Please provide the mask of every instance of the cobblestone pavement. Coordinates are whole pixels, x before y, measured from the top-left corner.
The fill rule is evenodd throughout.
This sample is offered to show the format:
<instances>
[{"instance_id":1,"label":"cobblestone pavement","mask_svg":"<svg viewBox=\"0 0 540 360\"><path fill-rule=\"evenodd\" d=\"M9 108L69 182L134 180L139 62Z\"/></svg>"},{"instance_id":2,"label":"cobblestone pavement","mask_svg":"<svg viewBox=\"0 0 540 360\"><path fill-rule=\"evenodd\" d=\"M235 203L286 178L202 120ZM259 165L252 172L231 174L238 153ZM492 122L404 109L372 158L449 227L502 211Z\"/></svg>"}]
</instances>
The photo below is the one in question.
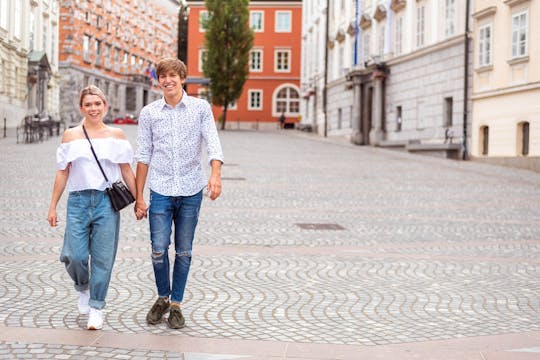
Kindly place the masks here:
<instances>
[{"instance_id":1,"label":"cobblestone pavement","mask_svg":"<svg viewBox=\"0 0 540 360\"><path fill-rule=\"evenodd\" d=\"M144 318L155 297L147 221L136 222L130 210L123 210L119 251L107 300L103 332L85 332L86 317L76 313L77 296L58 257L64 226L49 228L46 217L55 168L54 159L59 137L39 144L16 144L13 138L0 139L0 359L25 358L87 359L96 358L133 359L162 358L189 359L294 359L293 343L312 349L296 352L298 358L326 359L357 358L351 352L441 341L456 341L481 337L492 339L509 334L529 334L535 340L523 349L505 348L501 359L521 359L520 355L540 356L540 173L475 163L432 158L321 139L295 132L221 131L226 163L222 170L224 194L216 202L204 201L196 237L195 253L184 306L188 327L176 332L164 325L148 326ZM182 338L184 348L145 345L145 335L152 341ZM254 345L258 350L227 351L223 342ZM288 344L278 352L263 353L264 344ZM124 129L134 145L136 127L127 125ZM65 196L59 205L60 222L65 212ZM127 346L120 341L127 335ZM12 339L16 331L22 338ZM78 343L77 337L90 341Z\"/></svg>"}]
</instances>

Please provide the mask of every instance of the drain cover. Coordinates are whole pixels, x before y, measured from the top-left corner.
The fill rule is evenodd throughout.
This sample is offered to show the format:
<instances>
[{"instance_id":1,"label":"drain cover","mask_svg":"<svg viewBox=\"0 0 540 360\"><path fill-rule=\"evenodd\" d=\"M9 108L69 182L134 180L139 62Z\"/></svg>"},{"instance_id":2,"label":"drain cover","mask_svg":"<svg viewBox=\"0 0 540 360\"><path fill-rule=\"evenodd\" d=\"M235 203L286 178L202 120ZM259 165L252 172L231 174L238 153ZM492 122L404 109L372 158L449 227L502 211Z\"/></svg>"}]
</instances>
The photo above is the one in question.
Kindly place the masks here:
<instances>
[{"instance_id":1,"label":"drain cover","mask_svg":"<svg viewBox=\"0 0 540 360\"><path fill-rule=\"evenodd\" d=\"M328 223L297 223L296 225L299 227L303 229L310 230L346 230L345 228L338 224Z\"/></svg>"},{"instance_id":2,"label":"drain cover","mask_svg":"<svg viewBox=\"0 0 540 360\"><path fill-rule=\"evenodd\" d=\"M243 177L222 177L221 180L238 181L244 181L247 179Z\"/></svg>"}]
</instances>

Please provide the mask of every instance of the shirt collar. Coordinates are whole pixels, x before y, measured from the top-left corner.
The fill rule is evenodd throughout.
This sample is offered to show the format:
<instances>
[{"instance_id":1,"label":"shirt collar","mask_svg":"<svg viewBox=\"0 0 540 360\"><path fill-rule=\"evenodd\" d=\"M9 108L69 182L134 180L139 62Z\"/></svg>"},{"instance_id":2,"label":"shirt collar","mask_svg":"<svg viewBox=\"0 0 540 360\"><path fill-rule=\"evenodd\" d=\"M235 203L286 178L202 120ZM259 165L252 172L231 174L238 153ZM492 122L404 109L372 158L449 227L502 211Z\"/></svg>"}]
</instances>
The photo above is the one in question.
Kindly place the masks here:
<instances>
[{"instance_id":1,"label":"shirt collar","mask_svg":"<svg viewBox=\"0 0 540 360\"><path fill-rule=\"evenodd\" d=\"M181 100L175 107L175 108L179 108L183 103L186 107L189 103L188 97L186 92L184 91L186 90L182 90L183 92L183 94ZM166 103L166 102L163 96L160 100L160 108L163 109L167 108L171 109L172 107Z\"/></svg>"}]
</instances>

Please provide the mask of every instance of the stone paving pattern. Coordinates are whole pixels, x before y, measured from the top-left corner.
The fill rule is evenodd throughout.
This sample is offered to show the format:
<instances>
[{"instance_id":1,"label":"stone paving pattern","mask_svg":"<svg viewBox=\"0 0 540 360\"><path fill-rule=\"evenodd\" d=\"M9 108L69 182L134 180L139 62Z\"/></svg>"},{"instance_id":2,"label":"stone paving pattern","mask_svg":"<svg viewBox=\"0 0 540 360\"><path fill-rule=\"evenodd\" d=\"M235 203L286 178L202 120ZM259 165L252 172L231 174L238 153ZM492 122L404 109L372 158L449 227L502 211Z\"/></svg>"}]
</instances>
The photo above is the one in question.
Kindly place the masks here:
<instances>
[{"instance_id":1,"label":"stone paving pattern","mask_svg":"<svg viewBox=\"0 0 540 360\"><path fill-rule=\"evenodd\" d=\"M325 344L380 345L540 330L540 174L522 170L419 156L369 147L357 147L338 141L324 141L294 132L221 131L226 163L222 172L224 193L216 202L204 201L195 242L195 254L184 305L187 326L181 334L196 337L282 341ZM55 170L55 150L60 140L54 137L41 144L17 144L10 138L0 140L0 323L7 327L83 329L87 319L76 312L77 295L58 257L62 241L65 195L59 207L60 227L49 228L46 217ZM107 300L104 332L147 333L169 336L176 334L164 324L148 327L144 318L155 297L147 221L136 222L130 210L123 211L119 252ZM176 353L5 342L0 342L0 358L29 358L91 358L95 356L125 359L178 357ZM339 224L344 230L305 230L297 224ZM125 126L126 133L134 145L136 127Z\"/></svg>"}]
</instances>

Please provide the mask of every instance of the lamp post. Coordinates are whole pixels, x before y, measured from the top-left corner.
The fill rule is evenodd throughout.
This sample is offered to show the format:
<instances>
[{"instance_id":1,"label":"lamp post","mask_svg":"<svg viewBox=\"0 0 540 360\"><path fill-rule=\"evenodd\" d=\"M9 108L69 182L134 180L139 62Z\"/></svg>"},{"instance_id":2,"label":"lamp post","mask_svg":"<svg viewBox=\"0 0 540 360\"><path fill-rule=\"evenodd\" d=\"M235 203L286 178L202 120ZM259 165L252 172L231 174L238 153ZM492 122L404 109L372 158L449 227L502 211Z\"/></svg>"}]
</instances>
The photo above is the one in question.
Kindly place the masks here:
<instances>
[{"instance_id":1,"label":"lamp post","mask_svg":"<svg viewBox=\"0 0 540 360\"><path fill-rule=\"evenodd\" d=\"M188 27L189 7L183 3L181 3L179 12L178 33L178 52L177 57L181 60L187 65L187 55L188 31Z\"/></svg>"}]
</instances>

